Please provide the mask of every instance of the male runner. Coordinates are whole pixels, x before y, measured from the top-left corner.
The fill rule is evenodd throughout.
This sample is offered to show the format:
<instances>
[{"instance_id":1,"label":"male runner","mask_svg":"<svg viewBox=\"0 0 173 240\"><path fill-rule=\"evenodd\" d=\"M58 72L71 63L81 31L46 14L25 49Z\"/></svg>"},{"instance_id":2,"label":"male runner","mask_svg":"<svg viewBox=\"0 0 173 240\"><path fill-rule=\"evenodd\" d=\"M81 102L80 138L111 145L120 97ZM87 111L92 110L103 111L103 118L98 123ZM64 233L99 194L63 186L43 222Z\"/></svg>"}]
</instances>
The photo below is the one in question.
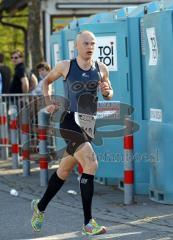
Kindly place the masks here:
<instances>
[{"instance_id":1,"label":"male runner","mask_svg":"<svg viewBox=\"0 0 173 240\"><path fill-rule=\"evenodd\" d=\"M107 229L103 226L100 226L93 218L91 209L94 186L93 182L98 163L91 144L91 141L94 136L94 117L96 108L98 87L100 89L105 100L111 99L113 95L113 91L110 84L108 71L106 66L102 63L98 63L93 60L93 56L96 40L94 34L88 31L83 31L77 35L76 42L76 47L78 51L77 59L60 61L56 66L46 77L43 83L43 90L44 96L51 99L51 96L48 95L48 87L52 82L61 77L64 77L65 92L66 96L70 103L70 109L65 114L60 124L61 133L62 137L66 138L66 133L71 132L70 136L77 136L75 140L68 142L65 154L61 161L58 169L50 178L47 189L41 200L36 199L32 201L34 212L31 222L32 226L35 231L40 231L42 226L45 210L48 204L62 186L77 162L80 163L83 169L83 172L80 179L80 186L84 217L83 234L88 235L93 235L105 233ZM48 112L52 113L56 110L56 106L53 103L46 107ZM84 121L87 124L83 124Z\"/></svg>"}]
</instances>

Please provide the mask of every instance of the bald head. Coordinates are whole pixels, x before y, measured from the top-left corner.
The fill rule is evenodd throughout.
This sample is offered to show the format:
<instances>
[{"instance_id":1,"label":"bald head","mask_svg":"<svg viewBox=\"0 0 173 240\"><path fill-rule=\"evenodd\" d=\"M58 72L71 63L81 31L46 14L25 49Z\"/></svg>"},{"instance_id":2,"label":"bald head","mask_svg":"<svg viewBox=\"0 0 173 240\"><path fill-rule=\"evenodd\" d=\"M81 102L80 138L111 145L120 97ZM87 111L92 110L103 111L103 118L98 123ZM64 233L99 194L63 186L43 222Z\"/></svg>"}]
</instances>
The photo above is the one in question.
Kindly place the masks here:
<instances>
[{"instance_id":1,"label":"bald head","mask_svg":"<svg viewBox=\"0 0 173 240\"><path fill-rule=\"evenodd\" d=\"M96 40L95 36L92 32L85 30L80 32L77 34L76 41L76 43L81 40L87 38L93 38L91 39Z\"/></svg>"},{"instance_id":2,"label":"bald head","mask_svg":"<svg viewBox=\"0 0 173 240\"><path fill-rule=\"evenodd\" d=\"M92 59L92 57L94 52L96 40L95 35L91 32L86 30L81 32L77 35L76 42L76 47L78 51L78 56L83 59L86 60Z\"/></svg>"}]
</instances>

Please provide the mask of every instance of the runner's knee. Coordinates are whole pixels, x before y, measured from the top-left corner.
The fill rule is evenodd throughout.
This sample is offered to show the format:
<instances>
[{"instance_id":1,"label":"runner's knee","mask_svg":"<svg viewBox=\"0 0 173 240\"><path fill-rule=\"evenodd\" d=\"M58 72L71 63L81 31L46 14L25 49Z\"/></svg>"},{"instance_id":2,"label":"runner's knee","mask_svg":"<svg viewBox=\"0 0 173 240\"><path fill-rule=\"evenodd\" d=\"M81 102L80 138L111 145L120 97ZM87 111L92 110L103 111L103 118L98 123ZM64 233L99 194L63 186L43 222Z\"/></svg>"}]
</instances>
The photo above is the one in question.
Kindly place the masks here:
<instances>
[{"instance_id":1,"label":"runner's knee","mask_svg":"<svg viewBox=\"0 0 173 240\"><path fill-rule=\"evenodd\" d=\"M71 170L67 169L69 170L65 169L57 169L57 174L61 179L66 180L70 174L71 172Z\"/></svg>"},{"instance_id":2,"label":"runner's knee","mask_svg":"<svg viewBox=\"0 0 173 240\"><path fill-rule=\"evenodd\" d=\"M57 175L61 178L65 180L67 179L74 167L75 163L68 164L68 161L65 165L65 161L62 165L60 162L60 165L58 169L57 170Z\"/></svg>"},{"instance_id":3,"label":"runner's knee","mask_svg":"<svg viewBox=\"0 0 173 240\"><path fill-rule=\"evenodd\" d=\"M87 143L82 144L77 150L74 155L77 160L79 161L83 168L84 172L93 173L95 172L98 166L98 163L96 158L96 154L95 154L91 145L89 142L85 142Z\"/></svg>"}]
</instances>

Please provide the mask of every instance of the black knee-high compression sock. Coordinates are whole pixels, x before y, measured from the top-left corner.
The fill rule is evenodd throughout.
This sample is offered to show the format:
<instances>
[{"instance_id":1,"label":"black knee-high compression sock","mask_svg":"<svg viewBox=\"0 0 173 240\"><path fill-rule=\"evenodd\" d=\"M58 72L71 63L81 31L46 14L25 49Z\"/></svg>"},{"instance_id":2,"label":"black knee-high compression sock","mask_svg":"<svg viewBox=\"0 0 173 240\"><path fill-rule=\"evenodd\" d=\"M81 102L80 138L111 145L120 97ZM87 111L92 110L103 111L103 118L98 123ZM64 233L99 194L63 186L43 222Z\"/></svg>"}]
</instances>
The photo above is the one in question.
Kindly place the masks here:
<instances>
[{"instance_id":1,"label":"black knee-high compression sock","mask_svg":"<svg viewBox=\"0 0 173 240\"><path fill-rule=\"evenodd\" d=\"M94 176L89 174L83 173L80 180L80 186L82 201L84 213L84 223L85 225L89 223L89 222L92 217L91 209L92 205L92 201L94 190Z\"/></svg>"},{"instance_id":2,"label":"black knee-high compression sock","mask_svg":"<svg viewBox=\"0 0 173 240\"><path fill-rule=\"evenodd\" d=\"M43 212L46 208L48 204L62 186L65 181L61 179L58 177L56 172L55 171L49 180L47 189L42 198L39 202L38 205L38 209Z\"/></svg>"}]
</instances>

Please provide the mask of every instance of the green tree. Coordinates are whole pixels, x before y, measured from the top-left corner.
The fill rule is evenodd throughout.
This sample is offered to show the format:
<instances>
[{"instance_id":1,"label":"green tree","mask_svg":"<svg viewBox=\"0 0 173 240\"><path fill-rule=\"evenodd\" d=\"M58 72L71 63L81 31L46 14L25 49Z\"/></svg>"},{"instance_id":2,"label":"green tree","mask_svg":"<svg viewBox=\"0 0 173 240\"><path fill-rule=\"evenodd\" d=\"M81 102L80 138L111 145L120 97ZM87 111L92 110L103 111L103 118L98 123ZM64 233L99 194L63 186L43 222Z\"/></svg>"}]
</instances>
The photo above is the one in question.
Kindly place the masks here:
<instances>
[{"instance_id":1,"label":"green tree","mask_svg":"<svg viewBox=\"0 0 173 240\"><path fill-rule=\"evenodd\" d=\"M11 66L10 53L15 49L19 49L24 51L26 55L26 62L31 68L36 66L37 63L43 59L43 54L41 34L41 11L40 0L31 0L27 1L27 4L21 5L20 2L22 3L22 0L14 1L0 1L0 52L5 53L5 63ZM20 5L14 5L15 2ZM1 4L4 2L6 5ZM4 8L1 7L4 6ZM21 8L22 5L22 10Z\"/></svg>"},{"instance_id":2,"label":"green tree","mask_svg":"<svg viewBox=\"0 0 173 240\"><path fill-rule=\"evenodd\" d=\"M28 44L31 56L32 66L36 66L39 62L43 60L43 50L42 37L41 16L41 4L40 0L30 0L28 3L28 9L29 15L28 24L29 22L28 31Z\"/></svg>"},{"instance_id":3,"label":"green tree","mask_svg":"<svg viewBox=\"0 0 173 240\"><path fill-rule=\"evenodd\" d=\"M18 12L14 15L9 14L4 12L3 15L2 21L0 24L0 52L4 53L5 57L5 63L12 67L11 62L10 56L12 51L15 49L19 49L23 51L24 51L25 47L24 46L24 35L22 31L21 30L8 25L9 24L19 25L20 26L26 29L27 29L28 23L28 13L27 9L25 9L23 10Z\"/></svg>"}]
</instances>

